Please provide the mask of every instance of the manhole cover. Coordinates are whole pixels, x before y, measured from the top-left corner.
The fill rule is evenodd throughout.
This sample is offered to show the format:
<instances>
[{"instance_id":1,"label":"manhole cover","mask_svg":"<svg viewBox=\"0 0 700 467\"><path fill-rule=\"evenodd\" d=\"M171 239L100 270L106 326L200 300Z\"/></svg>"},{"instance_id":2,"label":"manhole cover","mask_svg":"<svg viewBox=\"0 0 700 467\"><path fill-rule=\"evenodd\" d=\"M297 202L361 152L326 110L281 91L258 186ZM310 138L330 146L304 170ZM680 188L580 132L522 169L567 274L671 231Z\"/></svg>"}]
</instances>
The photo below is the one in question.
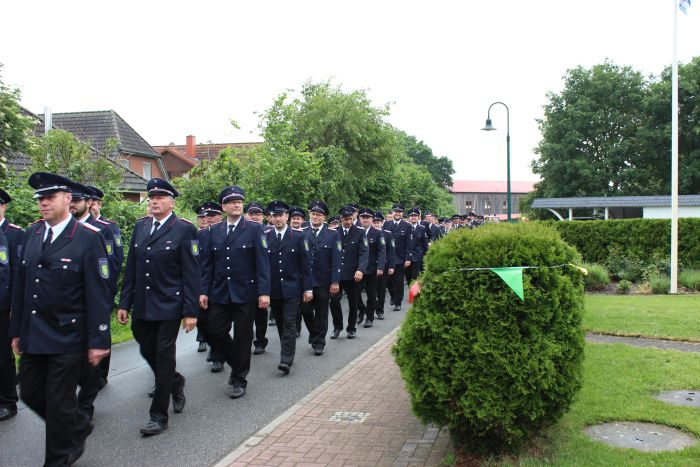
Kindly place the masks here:
<instances>
[{"instance_id":1,"label":"manhole cover","mask_svg":"<svg viewBox=\"0 0 700 467\"><path fill-rule=\"evenodd\" d=\"M645 452L654 451L666 451L679 450L696 444L696 439L677 429L657 424L637 422L611 422L585 428L584 431L592 438L617 447L634 449Z\"/></svg>"},{"instance_id":2,"label":"manhole cover","mask_svg":"<svg viewBox=\"0 0 700 467\"><path fill-rule=\"evenodd\" d=\"M683 406L700 407L700 390L681 390L679 391L671 391L662 393L656 396L656 399L674 405Z\"/></svg>"},{"instance_id":3,"label":"manhole cover","mask_svg":"<svg viewBox=\"0 0 700 467\"><path fill-rule=\"evenodd\" d=\"M330 418L329 416L329 421L351 423L363 423L368 417L371 413L359 412L349 412L339 411L334 413Z\"/></svg>"}]
</instances>

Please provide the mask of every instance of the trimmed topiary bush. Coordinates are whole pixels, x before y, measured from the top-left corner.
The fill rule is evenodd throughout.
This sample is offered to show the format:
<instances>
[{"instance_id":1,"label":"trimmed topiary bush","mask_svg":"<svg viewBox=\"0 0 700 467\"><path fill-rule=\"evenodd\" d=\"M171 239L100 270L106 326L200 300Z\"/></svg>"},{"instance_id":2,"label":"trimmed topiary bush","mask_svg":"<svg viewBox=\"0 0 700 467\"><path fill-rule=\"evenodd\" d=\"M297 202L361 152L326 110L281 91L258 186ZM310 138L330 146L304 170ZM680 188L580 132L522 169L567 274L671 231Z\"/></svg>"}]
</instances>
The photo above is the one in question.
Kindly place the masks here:
<instances>
[{"instance_id":1,"label":"trimmed topiary bush","mask_svg":"<svg viewBox=\"0 0 700 467\"><path fill-rule=\"evenodd\" d=\"M581 271L569 266L553 267L572 263L579 264L580 259L574 248L566 244L553 229L539 223L486 225L474 230L464 229L451 233L431 247L425 261L425 270L421 276L422 291L407 314L393 351L411 397L414 412L423 422L447 425L456 444L472 452L493 453L517 450L542 428L557 421L569 407L582 383L583 333L580 325L583 306L583 283ZM542 268L523 270L524 302L492 271L460 271L459 268L534 266Z\"/></svg>"},{"instance_id":2,"label":"trimmed topiary bush","mask_svg":"<svg viewBox=\"0 0 700 467\"><path fill-rule=\"evenodd\" d=\"M584 264L583 267L587 269L588 273L585 277L584 282L585 291L595 292L593 291L604 291L611 282L608 271L604 266L596 264Z\"/></svg>"}]
</instances>

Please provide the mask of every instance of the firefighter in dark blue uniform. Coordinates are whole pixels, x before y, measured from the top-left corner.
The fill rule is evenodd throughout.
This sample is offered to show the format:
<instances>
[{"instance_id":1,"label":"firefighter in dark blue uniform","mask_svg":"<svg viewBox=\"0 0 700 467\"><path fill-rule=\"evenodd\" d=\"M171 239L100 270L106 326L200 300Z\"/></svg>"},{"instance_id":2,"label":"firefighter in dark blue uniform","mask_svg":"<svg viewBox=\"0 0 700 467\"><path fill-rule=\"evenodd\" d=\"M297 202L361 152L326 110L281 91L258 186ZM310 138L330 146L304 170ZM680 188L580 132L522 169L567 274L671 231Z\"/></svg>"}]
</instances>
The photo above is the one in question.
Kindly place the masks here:
<instances>
[{"instance_id":1,"label":"firefighter in dark blue uniform","mask_svg":"<svg viewBox=\"0 0 700 467\"><path fill-rule=\"evenodd\" d=\"M113 235L113 249L114 263L117 265L116 270L118 275L114 278L115 284L117 283L119 273L121 272L124 256L124 249L120 229L117 223L109 219L105 218L101 215L104 193L96 187L87 185L92 203L90 207L90 211L92 215L92 224L97 226L98 222L106 222Z\"/></svg>"},{"instance_id":2,"label":"firefighter in dark blue uniform","mask_svg":"<svg viewBox=\"0 0 700 467\"><path fill-rule=\"evenodd\" d=\"M408 222L403 220L404 206L399 203L392 205L393 219L387 219L384 224L384 230L388 230L392 232L394 240L395 250L394 267L395 271L392 283L389 289L391 293L391 304L394 305L393 311L400 311L404 295L404 278L411 228Z\"/></svg>"},{"instance_id":3,"label":"firefighter in dark blue uniform","mask_svg":"<svg viewBox=\"0 0 700 467\"><path fill-rule=\"evenodd\" d=\"M25 232L18 226L9 222L5 217L6 206L12 199L4 190L0 189L0 421L6 420L16 415L18 397L16 389L16 375L15 360L13 355L9 333L9 322L14 274L17 269L18 260L24 242Z\"/></svg>"},{"instance_id":4,"label":"firefighter in dark blue uniform","mask_svg":"<svg viewBox=\"0 0 700 467\"><path fill-rule=\"evenodd\" d=\"M340 291L331 297L330 306L334 329L331 335L331 339L337 339L343 327L343 317L341 303L343 292L347 295L349 308L347 325L346 329L348 339L356 338L356 326L358 305L359 285L367 269L368 257L368 247L364 237L364 231L353 224L354 207L349 206L340 209L342 220L341 226L337 229L340 235L342 248L340 282Z\"/></svg>"},{"instance_id":5,"label":"firefighter in dark blue uniform","mask_svg":"<svg viewBox=\"0 0 700 467\"><path fill-rule=\"evenodd\" d=\"M410 228L411 229L408 243L407 241L405 269L406 267L406 282L409 284L416 279L423 269L423 259L429 247L429 240L424 226L420 224L420 212L417 208L413 208L408 212Z\"/></svg>"},{"instance_id":6,"label":"firefighter in dark blue uniform","mask_svg":"<svg viewBox=\"0 0 700 467\"><path fill-rule=\"evenodd\" d=\"M271 214L274 228L267 232L268 251L270 264L270 309L275 318L281 345L280 362L277 368L285 374L289 373L295 357L297 331L296 323L302 301L307 302L311 301L313 290L308 241L303 231L294 229L287 224L289 215L289 205L276 199L268 205L268 210Z\"/></svg>"},{"instance_id":7,"label":"firefighter in dark blue uniform","mask_svg":"<svg viewBox=\"0 0 700 467\"><path fill-rule=\"evenodd\" d=\"M377 290L378 280L383 276L386 263L386 242L382 229L375 229L372 224L374 215L374 211L368 208L360 208L359 213L361 227L364 231L364 238L367 244L368 250L368 265L361 283L365 291L367 298L366 306L362 301L361 294L358 293L358 315L357 324L365 322L364 327L368 328L372 327L377 306Z\"/></svg>"},{"instance_id":8,"label":"firefighter in dark blue uniform","mask_svg":"<svg viewBox=\"0 0 700 467\"><path fill-rule=\"evenodd\" d=\"M230 380L231 387L230 398L241 398L245 393L250 365L254 318L257 308L267 308L270 300L270 271L266 236L261 225L243 218L243 202L245 195L243 189L237 186L229 186L222 190L219 201L226 215L226 220L210 227L210 247L207 255L203 258L202 283L204 288L199 305L210 310L210 334L215 351L222 353L232 369ZM228 331L233 323L233 340Z\"/></svg>"},{"instance_id":9,"label":"firefighter in dark blue uniform","mask_svg":"<svg viewBox=\"0 0 700 467\"><path fill-rule=\"evenodd\" d=\"M194 225L188 221L177 217L172 211L177 191L165 180L155 178L148 181L147 186L151 216L137 220L132 236L124 276L117 319L122 324L127 324L129 309L132 314L132 329L134 337L139 344L141 354L154 372L156 386L150 409L150 420L139 431L145 436L157 435L168 428L168 409L172 395L174 413L181 413L185 404L184 386L185 378L176 371L176 341L181 320L184 329L188 332L196 327L201 274L199 262L199 243Z\"/></svg>"},{"instance_id":10,"label":"firefighter in dark blue uniform","mask_svg":"<svg viewBox=\"0 0 700 467\"><path fill-rule=\"evenodd\" d=\"M310 227L306 233L306 238L310 248L313 285L313 300L302 305L302 311L305 321L309 327L309 342L314 350L315 356L323 355L326 342L326 336L328 329L329 299L331 295L338 293L340 280L342 245L338 231L329 229L324 222L328 212L328 208L326 204L318 199L309 204Z\"/></svg>"},{"instance_id":11,"label":"firefighter in dark blue uniform","mask_svg":"<svg viewBox=\"0 0 700 467\"><path fill-rule=\"evenodd\" d=\"M266 332L268 325L268 308L256 308L254 323L255 331L253 345L254 347L253 354L258 355L264 353L268 342L266 336ZM265 209L259 202L251 201L245 205L244 210L245 216L247 220L260 224L264 232L267 232L273 228L268 225L263 225L263 221ZM274 318L271 320L274 322Z\"/></svg>"},{"instance_id":12,"label":"firefighter in dark blue uniform","mask_svg":"<svg viewBox=\"0 0 700 467\"><path fill-rule=\"evenodd\" d=\"M384 217L381 211L375 211L373 219L373 224L376 229L382 230L386 246L386 259L384 273L378 277L377 286L377 303L376 314L378 320L384 320L384 308L387 286L388 281L393 279L395 263L395 249L393 235L391 231L387 230L383 230Z\"/></svg>"},{"instance_id":13,"label":"firefighter in dark blue uniform","mask_svg":"<svg viewBox=\"0 0 700 467\"><path fill-rule=\"evenodd\" d=\"M73 181L57 175L39 172L30 176L29 183L34 189L43 220L37 221L28 228L15 280L10 327L13 348L20 356L20 387L22 400L46 422L46 466L72 465L82 454L87 433L78 433L78 404L76 390L86 356L93 367L110 352L110 322L111 312L110 269L104 240L95 227L77 222L69 213Z\"/></svg>"}]
</instances>

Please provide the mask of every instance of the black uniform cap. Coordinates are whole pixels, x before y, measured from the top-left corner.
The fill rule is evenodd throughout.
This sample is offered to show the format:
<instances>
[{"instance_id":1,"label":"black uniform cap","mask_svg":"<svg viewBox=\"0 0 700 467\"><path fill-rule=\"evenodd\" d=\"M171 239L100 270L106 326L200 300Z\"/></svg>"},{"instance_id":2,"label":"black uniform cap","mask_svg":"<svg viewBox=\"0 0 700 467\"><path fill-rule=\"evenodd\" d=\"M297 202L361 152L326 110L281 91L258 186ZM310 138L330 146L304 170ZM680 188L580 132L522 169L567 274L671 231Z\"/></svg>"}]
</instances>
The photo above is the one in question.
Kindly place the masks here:
<instances>
[{"instance_id":1,"label":"black uniform cap","mask_svg":"<svg viewBox=\"0 0 700 467\"><path fill-rule=\"evenodd\" d=\"M237 186L228 186L221 191L219 198L219 202L223 205L230 201L235 200L243 200L245 197L245 191L241 187Z\"/></svg>"},{"instance_id":2,"label":"black uniform cap","mask_svg":"<svg viewBox=\"0 0 700 467\"><path fill-rule=\"evenodd\" d=\"M384 216L381 211L375 211L373 219L376 220L384 220Z\"/></svg>"},{"instance_id":3,"label":"black uniform cap","mask_svg":"<svg viewBox=\"0 0 700 467\"><path fill-rule=\"evenodd\" d=\"M348 217L352 217L355 211L353 207L348 205L348 206L343 207L339 210L339 214L344 218Z\"/></svg>"},{"instance_id":4,"label":"black uniform cap","mask_svg":"<svg viewBox=\"0 0 700 467\"><path fill-rule=\"evenodd\" d=\"M374 217L375 212L372 209L368 208L361 208L359 211L359 216L362 217Z\"/></svg>"},{"instance_id":5,"label":"black uniform cap","mask_svg":"<svg viewBox=\"0 0 700 467\"><path fill-rule=\"evenodd\" d=\"M0 204L6 204L12 201L12 199L7 192L2 189L0 189Z\"/></svg>"},{"instance_id":6,"label":"black uniform cap","mask_svg":"<svg viewBox=\"0 0 700 467\"><path fill-rule=\"evenodd\" d=\"M265 212L264 208L260 203L253 201L250 202L245 205L244 210L244 211L248 213L259 213L261 214Z\"/></svg>"},{"instance_id":7,"label":"black uniform cap","mask_svg":"<svg viewBox=\"0 0 700 467\"><path fill-rule=\"evenodd\" d=\"M319 200L315 200L310 202L308 208L310 213L311 212L316 212L324 215L328 215L329 211L327 206L323 201Z\"/></svg>"},{"instance_id":8,"label":"black uniform cap","mask_svg":"<svg viewBox=\"0 0 700 467\"><path fill-rule=\"evenodd\" d=\"M100 200L104 197L104 193L98 188L94 186L88 185L86 185L86 186L90 192L90 198L94 200Z\"/></svg>"},{"instance_id":9,"label":"black uniform cap","mask_svg":"<svg viewBox=\"0 0 700 467\"><path fill-rule=\"evenodd\" d=\"M392 211L395 211L404 212L404 208L403 204L399 203L396 203L392 205Z\"/></svg>"},{"instance_id":10,"label":"black uniform cap","mask_svg":"<svg viewBox=\"0 0 700 467\"><path fill-rule=\"evenodd\" d=\"M37 198L49 195L59 191L71 193L74 182L68 178L55 174L44 172L36 172L31 174L28 180L28 184L35 190L34 198Z\"/></svg>"},{"instance_id":11,"label":"black uniform cap","mask_svg":"<svg viewBox=\"0 0 700 467\"><path fill-rule=\"evenodd\" d=\"M292 217L296 216L301 217L306 220L306 214L304 210L301 207L297 206L293 206L289 209L289 213L290 217Z\"/></svg>"},{"instance_id":12,"label":"black uniform cap","mask_svg":"<svg viewBox=\"0 0 700 467\"><path fill-rule=\"evenodd\" d=\"M279 200L274 200L268 204L267 211L271 214L282 214L289 211L290 208L288 204L283 201Z\"/></svg>"},{"instance_id":13,"label":"black uniform cap","mask_svg":"<svg viewBox=\"0 0 700 467\"><path fill-rule=\"evenodd\" d=\"M157 178L153 178L147 182L147 188L148 196L157 195L164 195L174 197L180 196L177 191L170 183L163 179Z\"/></svg>"}]
</instances>

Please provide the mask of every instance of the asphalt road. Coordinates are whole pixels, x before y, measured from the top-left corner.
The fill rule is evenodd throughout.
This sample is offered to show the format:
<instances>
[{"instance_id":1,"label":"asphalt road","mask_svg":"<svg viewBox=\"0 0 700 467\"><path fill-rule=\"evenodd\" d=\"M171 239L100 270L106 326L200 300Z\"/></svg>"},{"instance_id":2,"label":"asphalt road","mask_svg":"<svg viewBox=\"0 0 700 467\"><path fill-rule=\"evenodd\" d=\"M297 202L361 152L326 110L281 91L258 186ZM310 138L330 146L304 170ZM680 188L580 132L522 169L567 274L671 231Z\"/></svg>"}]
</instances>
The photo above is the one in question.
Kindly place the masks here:
<instances>
[{"instance_id":1,"label":"asphalt road","mask_svg":"<svg viewBox=\"0 0 700 467\"><path fill-rule=\"evenodd\" d=\"M308 335L304 325L297 346L295 362L289 375L284 377L277 368L279 361L279 341L276 328L268 327L267 336L270 341L265 354L253 355L246 394L242 399L229 399L228 365L225 372L212 374L205 353L197 353L196 333L180 333L177 344L177 368L186 378L186 407L181 415L170 412L169 429L162 434L148 438L140 437L139 428L147 422L150 403L147 393L153 385L152 372L138 352L138 345L133 341L114 346L111 362L110 381L97 398L94 421L96 429L86 442L86 452L76 466L201 466L214 464L244 441L320 385L397 326L405 315L407 304L398 312L393 312L387 298L385 321L374 320L374 327L368 329L358 326L357 338L348 341L344 330L338 340L328 340L324 356L315 356L307 340ZM0 423L0 467L38 466L43 464L45 431L42 420L21 404L20 411L13 419ZM347 319L347 301L343 300L343 311Z\"/></svg>"}]
</instances>

